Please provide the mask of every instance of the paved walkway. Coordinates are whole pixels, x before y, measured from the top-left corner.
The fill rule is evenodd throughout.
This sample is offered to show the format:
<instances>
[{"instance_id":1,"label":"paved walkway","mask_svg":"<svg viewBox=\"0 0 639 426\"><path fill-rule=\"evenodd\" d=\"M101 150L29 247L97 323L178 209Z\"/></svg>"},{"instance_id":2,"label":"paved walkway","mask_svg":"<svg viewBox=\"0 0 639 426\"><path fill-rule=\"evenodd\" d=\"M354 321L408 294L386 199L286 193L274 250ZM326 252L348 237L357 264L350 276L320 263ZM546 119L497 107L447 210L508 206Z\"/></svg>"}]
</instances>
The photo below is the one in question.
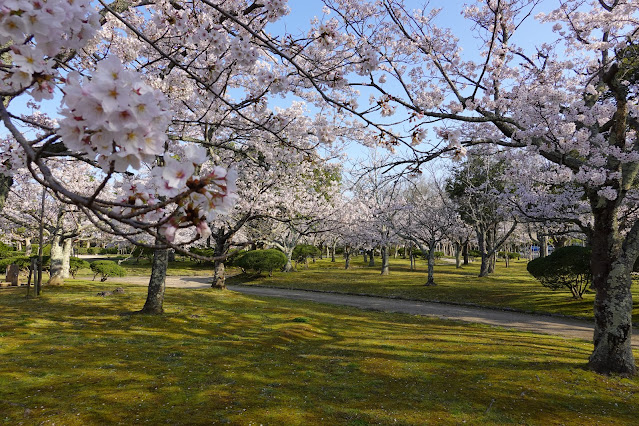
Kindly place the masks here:
<instances>
[{"instance_id":1,"label":"paved walkway","mask_svg":"<svg viewBox=\"0 0 639 426\"><path fill-rule=\"evenodd\" d=\"M376 297L340 294L300 290L295 290L250 286L228 286L229 290L250 295L310 301L387 312L394 312L437 317L439 318L485 324L539 333L557 335L566 337L592 341L593 331L593 324L588 321L557 317L458 305ZM169 276L166 283L167 287L188 288L210 288L210 277L196 276L192 277L184 276L179 277ZM148 285L148 277L127 277L116 279L109 279L109 283L124 282L131 284ZM639 349L639 338L633 339L632 346ZM635 329L632 335L639 336L639 330Z\"/></svg>"}]
</instances>

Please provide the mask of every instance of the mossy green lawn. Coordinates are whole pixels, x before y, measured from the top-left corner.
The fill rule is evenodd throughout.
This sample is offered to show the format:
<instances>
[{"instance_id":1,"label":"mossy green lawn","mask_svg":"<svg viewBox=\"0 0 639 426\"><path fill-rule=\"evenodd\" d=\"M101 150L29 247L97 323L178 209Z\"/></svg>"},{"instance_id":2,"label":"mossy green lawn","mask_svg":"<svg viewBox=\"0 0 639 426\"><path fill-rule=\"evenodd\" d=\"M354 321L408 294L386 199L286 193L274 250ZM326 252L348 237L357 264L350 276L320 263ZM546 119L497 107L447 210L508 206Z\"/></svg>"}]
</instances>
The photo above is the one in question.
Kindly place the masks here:
<instances>
[{"instance_id":1,"label":"mossy green lawn","mask_svg":"<svg viewBox=\"0 0 639 426\"><path fill-rule=\"evenodd\" d=\"M343 270L343 260L333 263L326 259L318 260L307 269L300 265L295 273L275 273L272 277L241 275L234 277L229 283L272 286L277 287L363 294L431 301L475 304L480 306L512 309L529 312L557 314L593 319L594 292L590 291L585 294L582 300L575 300L567 289L554 291L544 287L526 271L526 261L511 261L508 269L503 262L498 262L495 273L485 277L478 277L479 269L479 262L474 262L458 270L452 262L439 261L435 267L435 278L436 286L424 286L427 278L425 261L417 261L417 271L410 271L408 261L400 258L390 260L390 275L381 277L379 263L373 267L366 266L360 256L351 261L353 268L349 270ZM633 313L633 323L639 324L639 305L635 302ZM634 301L639 301L639 292L637 285L633 285Z\"/></svg>"},{"instance_id":2,"label":"mossy green lawn","mask_svg":"<svg viewBox=\"0 0 639 426\"><path fill-rule=\"evenodd\" d=\"M124 286L125 293L102 298L95 293L113 288L113 284L76 281L57 288L45 288L41 299L25 300L23 288L0 289L0 419L7 424L175 424L412 424L508 423L535 424L635 424L639 415L639 379L600 376L584 370L591 343L399 314L385 314L310 303L245 297L229 291L167 289L165 305L167 313L161 316L120 315L142 307L146 290L143 286Z\"/></svg>"}]
</instances>

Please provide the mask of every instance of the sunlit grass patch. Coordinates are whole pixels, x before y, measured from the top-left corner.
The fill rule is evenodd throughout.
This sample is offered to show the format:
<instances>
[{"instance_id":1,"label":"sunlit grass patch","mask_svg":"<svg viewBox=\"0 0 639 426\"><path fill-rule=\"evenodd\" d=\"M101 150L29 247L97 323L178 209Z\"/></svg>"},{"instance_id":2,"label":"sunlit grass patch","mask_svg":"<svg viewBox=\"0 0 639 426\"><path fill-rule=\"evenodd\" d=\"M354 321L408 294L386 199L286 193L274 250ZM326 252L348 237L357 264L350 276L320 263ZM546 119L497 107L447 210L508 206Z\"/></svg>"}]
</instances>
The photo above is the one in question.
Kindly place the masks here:
<instances>
[{"instance_id":1,"label":"sunlit grass patch","mask_svg":"<svg viewBox=\"0 0 639 426\"><path fill-rule=\"evenodd\" d=\"M0 296L0 419L9 424L55 423L68 425L149 423L154 424L455 424L462 423L589 424L600 423L633 424L639 414L639 380L600 376L583 370L592 344L483 326L429 319L410 315L377 313L310 303L246 297L228 291L167 289L165 316L121 315L142 307L146 288L126 285L124 294L97 298L96 292L111 289L108 283L76 282L57 288L45 288L41 299L25 301L23 289L2 290Z\"/></svg>"}]
</instances>

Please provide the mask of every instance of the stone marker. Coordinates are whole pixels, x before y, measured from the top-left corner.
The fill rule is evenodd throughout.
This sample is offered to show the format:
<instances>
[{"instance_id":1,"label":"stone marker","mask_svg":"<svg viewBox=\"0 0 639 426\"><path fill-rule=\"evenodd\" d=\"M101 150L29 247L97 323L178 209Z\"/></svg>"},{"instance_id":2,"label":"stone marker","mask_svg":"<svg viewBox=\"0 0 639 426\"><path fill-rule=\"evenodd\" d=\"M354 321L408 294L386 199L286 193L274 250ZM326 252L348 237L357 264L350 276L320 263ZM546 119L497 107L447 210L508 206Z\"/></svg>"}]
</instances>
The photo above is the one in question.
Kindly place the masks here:
<instances>
[{"instance_id":1,"label":"stone marker","mask_svg":"<svg viewBox=\"0 0 639 426\"><path fill-rule=\"evenodd\" d=\"M6 277L6 281L11 283L12 286L18 286L19 284L19 268L16 264L12 264L7 267Z\"/></svg>"}]
</instances>

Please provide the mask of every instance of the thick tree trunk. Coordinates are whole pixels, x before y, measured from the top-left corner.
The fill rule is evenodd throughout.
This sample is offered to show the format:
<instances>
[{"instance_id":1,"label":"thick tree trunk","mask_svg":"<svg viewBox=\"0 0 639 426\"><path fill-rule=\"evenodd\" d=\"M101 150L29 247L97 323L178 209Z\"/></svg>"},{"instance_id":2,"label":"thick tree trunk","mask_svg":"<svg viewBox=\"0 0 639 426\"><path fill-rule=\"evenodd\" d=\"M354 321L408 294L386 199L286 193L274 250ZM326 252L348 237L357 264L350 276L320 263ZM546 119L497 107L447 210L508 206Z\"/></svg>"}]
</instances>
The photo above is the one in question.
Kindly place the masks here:
<instances>
[{"instance_id":1,"label":"thick tree trunk","mask_svg":"<svg viewBox=\"0 0 639 426\"><path fill-rule=\"evenodd\" d=\"M636 368L631 346L632 323L631 269L637 254L624 259L617 221L617 210L612 203L604 207L597 207L596 200L592 200L594 219L594 227L592 235L592 249L591 266L593 277L593 286L596 291L594 310L595 319L594 348L589 360L589 367L596 372L603 374L615 373L625 375L635 375ZM637 223L626 238L626 248L635 253L639 247L638 235L639 223Z\"/></svg>"},{"instance_id":2,"label":"thick tree trunk","mask_svg":"<svg viewBox=\"0 0 639 426\"><path fill-rule=\"evenodd\" d=\"M369 261L368 266L372 267L375 266L374 251L374 249L371 249L369 252Z\"/></svg>"},{"instance_id":3,"label":"thick tree trunk","mask_svg":"<svg viewBox=\"0 0 639 426\"><path fill-rule=\"evenodd\" d=\"M384 244L381 248L381 260L382 264L381 271L381 275L389 275L390 270L389 269L389 258L388 247Z\"/></svg>"},{"instance_id":4,"label":"thick tree trunk","mask_svg":"<svg viewBox=\"0 0 639 426\"><path fill-rule=\"evenodd\" d=\"M344 247L345 268L346 269L350 269L350 265L351 253L350 248L346 247Z\"/></svg>"},{"instance_id":5,"label":"thick tree trunk","mask_svg":"<svg viewBox=\"0 0 639 426\"><path fill-rule=\"evenodd\" d=\"M50 259L50 278L53 279L54 277L58 279L63 279L64 269L64 258L65 256L63 246L62 238L58 235L53 237L51 244ZM68 275L68 268L67 270L67 277ZM67 259L67 264L69 262Z\"/></svg>"},{"instance_id":6,"label":"thick tree trunk","mask_svg":"<svg viewBox=\"0 0 639 426\"><path fill-rule=\"evenodd\" d=\"M31 238L29 237L25 237L25 256L29 257L32 253L32 247Z\"/></svg>"},{"instance_id":7,"label":"thick tree trunk","mask_svg":"<svg viewBox=\"0 0 639 426\"><path fill-rule=\"evenodd\" d=\"M294 247L290 248L286 248L285 254L287 258L287 260L286 264L283 269L283 272L290 272L294 271L294 268L291 260Z\"/></svg>"},{"instance_id":8,"label":"thick tree trunk","mask_svg":"<svg viewBox=\"0 0 639 426\"><path fill-rule=\"evenodd\" d=\"M331 261L332 263L336 262L336 258L335 256L337 241L335 241L334 243L333 241L331 252Z\"/></svg>"},{"instance_id":9,"label":"thick tree trunk","mask_svg":"<svg viewBox=\"0 0 639 426\"><path fill-rule=\"evenodd\" d=\"M461 245L459 242L455 242L454 246L455 252L455 260L456 268L459 269L462 267L461 264Z\"/></svg>"},{"instance_id":10,"label":"thick tree trunk","mask_svg":"<svg viewBox=\"0 0 639 426\"><path fill-rule=\"evenodd\" d=\"M13 179L10 177L0 173L0 212L3 208L10 189L13 183Z\"/></svg>"},{"instance_id":11,"label":"thick tree trunk","mask_svg":"<svg viewBox=\"0 0 639 426\"><path fill-rule=\"evenodd\" d=\"M477 234L478 246L478 250L480 253L481 259L481 263L479 277L483 277L489 275L490 271L490 260L486 250L486 234L478 229Z\"/></svg>"},{"instance_id":12,"label":"thick tree trunk","mask_svg":"<svg viewBox=\"0 0 639 426\"><path fill-rule=\"evenodd\" d=\"M143 307L139 312L145 314L163 314L163 302L165 290L166 271L168 264L168 249L154 249L151 275L149 283L146 302Z\"/></svg>"},{"instance_id":13,"label":"thick tree trunk","mask_svg":"<svg viewBox=\"0 0 639 426\"><path fill-rule=\"evenodd\" d=\"M217 289L222 290L226 290L225 279L225 264L223 260L214 260L214 274L213 281L211 287Z\"/></svg>"},{"instance_id":14,"label":"thick tree trunk","mask_svg":"<svg viewBox=\"0 0 639 426\"><path fill-rule=\"evenodd\" d=\"M435 255L434 257L435 251L435 246L436 245L433 244L429 245L428 256L428 276L427 281L425 285L428 286L432 286L436 285L434 279L434 273Z\"/></svg>"},{"instance_id":15,"label":"thick tree trunk","mask_svg":"<svg viewBox=\"0 0 639 426\"><path fill-rule=\"evenodd\" d=\"M363 262L366 263L367 263L368 259L367 255L367 251L365 249L363 252Z\"/></svg>"},{"instance_id":16,"label":"thick tree trunk","mask_svg":"<svg viewBox=\"0 0 639 426\"><path fill-rule=\"evenodd\" d=\"M73 242L72 239L65 239L62 245L62 261L61 278L66 279L70 277L70 259L72 251Z\"/></svg>"}]
</instances>

